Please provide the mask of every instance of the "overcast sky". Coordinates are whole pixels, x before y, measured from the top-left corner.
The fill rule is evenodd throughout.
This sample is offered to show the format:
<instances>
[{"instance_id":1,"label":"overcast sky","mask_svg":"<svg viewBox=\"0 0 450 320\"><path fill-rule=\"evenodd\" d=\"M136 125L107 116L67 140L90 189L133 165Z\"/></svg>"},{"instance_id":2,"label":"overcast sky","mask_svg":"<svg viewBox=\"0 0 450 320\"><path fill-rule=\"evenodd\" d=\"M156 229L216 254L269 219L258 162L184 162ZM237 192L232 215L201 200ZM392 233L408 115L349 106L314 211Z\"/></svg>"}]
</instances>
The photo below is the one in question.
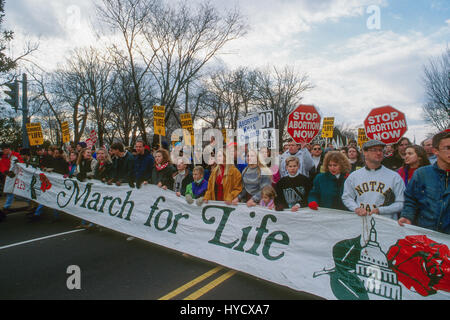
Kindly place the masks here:
<instances>
[{"instance_id":1,"label":"overcast sky","mask_svg":"<svg viewBox=\"0 0 450 320\"><path fill-rule=\"evenodd\" d=\"M230 68L242 66L255 67L294 65L309 76L314 88L305 94L304 103L314 104L324 117L335 117L335 122L349 126L361 127L364 119L372 108L387 105L393 106L406 114L408 125L407 137L419 143L433 129L424 123L421 108L425 98L422 79L423 67L430 58L440 56L448 46L450 37L450 5L448 0L242 0L209 0L220 9L230 8L237 6L246 18L250 28L245 37L228 44L220 57ZM95 20L94 0L6 0L6 26L14 31L16 44L26 39L39 39L40 49L34 56L34 60L46 69L54 68L65 59L69 51L77 47L91 45L97 41L91 29L91 22ZM18 45L13 48L18 54L20 50Z\"/></svg>"}]
</instances>

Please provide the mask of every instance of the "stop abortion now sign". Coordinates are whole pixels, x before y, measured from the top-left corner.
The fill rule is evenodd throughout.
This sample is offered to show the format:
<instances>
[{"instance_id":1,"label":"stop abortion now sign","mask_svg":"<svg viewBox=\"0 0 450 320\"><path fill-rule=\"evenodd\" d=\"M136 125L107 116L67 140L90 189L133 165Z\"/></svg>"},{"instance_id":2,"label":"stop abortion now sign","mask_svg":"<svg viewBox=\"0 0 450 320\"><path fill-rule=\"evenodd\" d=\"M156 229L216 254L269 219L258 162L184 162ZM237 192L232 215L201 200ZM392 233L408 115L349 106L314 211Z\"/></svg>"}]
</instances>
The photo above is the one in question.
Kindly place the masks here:
<instances>
[{"instance_id":1,"label":"stop abortion now sign","mask_svg":"<svg viewBox=\"0 0 450 320\"><path fill-rule=\"evenodd\" d=\"M310 143L317 134L319 133L321 124L321 116L313 105L300 105L290 113L288 117L288 126L287 130L289 134L296 143L299 144L303 142L306 143Z\"/></svg>"},{"instance_id":2,"label":"stop abortion now sign","mask_svg":"<svg viewBox=\"0 0 450 320\"><path fill-rule=\"evenodd\" d=\"M385 106L372 109L364 121L364 125L367 137L372 140L378 140L388 144L397 143L407 130L406 118L404 114L391 106Z\"/></svg>"}]
</instances>

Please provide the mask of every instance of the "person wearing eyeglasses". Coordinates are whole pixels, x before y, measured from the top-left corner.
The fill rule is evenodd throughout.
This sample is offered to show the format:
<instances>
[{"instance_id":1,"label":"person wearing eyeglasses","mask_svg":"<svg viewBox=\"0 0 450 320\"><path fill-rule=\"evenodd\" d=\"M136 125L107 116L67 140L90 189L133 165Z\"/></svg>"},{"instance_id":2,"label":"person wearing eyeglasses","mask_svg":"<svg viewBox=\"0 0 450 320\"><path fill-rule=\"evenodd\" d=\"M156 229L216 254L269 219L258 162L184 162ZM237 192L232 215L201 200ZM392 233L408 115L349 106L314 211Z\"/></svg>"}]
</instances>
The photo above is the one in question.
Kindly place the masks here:
<instances>
[{"instance_id":1,"label":"person wearing eyeglasses","mask_svg":"<svg viewBox=\"0 0 450 320\"><path fill-rule=\"evenodd\" d=\"M432 141L434 153L437 158L436 162L432 165L425 166L417 169L406 187L405 196L405 204L398 221L399 225L414 224L420 227L429 229L448 234L450 234L450 128L432 137Z\"/></svg>"},{"instance_id":2,"label":"person wearing eyeglasses","mask_svg":"<svg viewBox=\"0 0 450 320\"><path fill-rule=\"evenodd\" d=\"M323 152L322 148L320 144L317 143L312 145L311 151L311 155L313 162L313 166L309 173L310 179L312 181L314 181L314 178L320 173L324 158L323 156Z\"/></svg>"},{"instance_id":3,"label":"person wearing eyeglasses","mask_svg":"<svg viewBox=\"0 0 450 320\"><path fill-rule=\"evenodd\" d=\"M351 173L344 184L344 191L342 196L342 200L345 206L351 211L355 212L357 215L362 216L377 214L389 216L396 220L403 207L405 185L399 174L389 169L382 165L385 143L375 140L370 140L363 145L363 152L366 166Z\"/></svg>"}]
</instances>

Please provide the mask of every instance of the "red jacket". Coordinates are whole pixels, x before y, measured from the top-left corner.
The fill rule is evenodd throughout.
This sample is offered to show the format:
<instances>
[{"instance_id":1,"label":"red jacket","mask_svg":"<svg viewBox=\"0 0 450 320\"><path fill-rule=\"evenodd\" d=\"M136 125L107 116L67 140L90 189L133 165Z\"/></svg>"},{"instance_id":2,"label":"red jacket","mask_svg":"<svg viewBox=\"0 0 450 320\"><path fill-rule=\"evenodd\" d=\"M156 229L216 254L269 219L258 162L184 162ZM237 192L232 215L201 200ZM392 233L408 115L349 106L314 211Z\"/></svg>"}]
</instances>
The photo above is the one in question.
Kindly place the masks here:
<instances>
[{"instance_id":1,"label":"red jacket","mask_svg":"<svg viewBox=\"0 0 450 320\"><path fill-rule=\"evenodd\" d=\"M405 187L411 179L413 175L417 168L411 168L407 166L402 166L401 168L397 170L397 171L402 178L405 183Z\"/></svg>"},{"instance_id":2,"label":"red jacket","mask_svg":"<svg viewBox=\"0 0 450 320\"><path fill-rule=\"evenodd\" d=\"M19 163L23 163L23 159L21 157L19 153L15 152L11 152L11 153L9 156L5 154L2 157L0 161L0 172L4 174L5 173L10 170L11 162L10 158L13 156L15 156L19 161Z\"/></svg>"}]
</instances>

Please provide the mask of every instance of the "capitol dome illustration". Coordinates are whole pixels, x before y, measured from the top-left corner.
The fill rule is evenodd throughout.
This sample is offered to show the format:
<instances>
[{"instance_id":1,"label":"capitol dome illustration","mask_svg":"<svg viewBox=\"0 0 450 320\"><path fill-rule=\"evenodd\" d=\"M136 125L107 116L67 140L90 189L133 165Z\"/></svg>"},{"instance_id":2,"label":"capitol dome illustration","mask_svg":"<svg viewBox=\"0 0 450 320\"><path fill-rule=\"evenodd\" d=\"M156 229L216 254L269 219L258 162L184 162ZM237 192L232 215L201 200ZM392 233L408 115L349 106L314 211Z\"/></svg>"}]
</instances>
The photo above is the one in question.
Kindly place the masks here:
<instances>
[{"instance_id":1,"label":"capitol dome illustration","mask_svg":"<svg viewBox=\"0 0 450 320\"><path fill-rule=\"evenodd\" d=\"M363 281L365 289L370 293L386 298L396 300L401 299L401 288L398 283L397 274L389 268L386 255L382 250L377 240L377 233L375 229L375 221L372 217L371 222L370 238L366 246L362 247L359 261L356 263L355 274Z\"/></svg>"}]
</instances>

